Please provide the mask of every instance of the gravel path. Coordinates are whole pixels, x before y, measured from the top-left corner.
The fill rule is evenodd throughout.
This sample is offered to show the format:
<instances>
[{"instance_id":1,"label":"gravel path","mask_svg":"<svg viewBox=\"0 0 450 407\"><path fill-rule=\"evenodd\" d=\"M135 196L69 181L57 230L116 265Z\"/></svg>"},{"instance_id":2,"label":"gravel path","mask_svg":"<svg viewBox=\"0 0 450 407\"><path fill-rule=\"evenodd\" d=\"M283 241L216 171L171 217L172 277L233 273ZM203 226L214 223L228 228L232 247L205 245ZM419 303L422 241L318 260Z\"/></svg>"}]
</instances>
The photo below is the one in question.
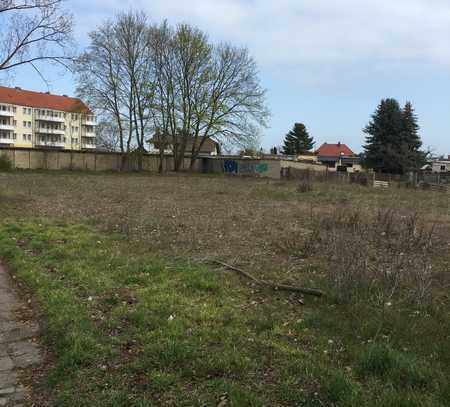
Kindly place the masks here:
<instances>
[{"instance_id":1,"label":"gravel path","mask_svg":"<svg viewBox=\"0 0 450 407\"><path fill-rule=\"evenodd\" d=\"M26 304L20 300L13 288L13 285L10 277L0 263L0 407L7 406L14 406L19 407L30 401L29 392L27 388L20 383L20 372L40 363L42 359L41 352L36 341L39 328L36 322L25 321L21 316L27 308Z\"/></svg>"}]
</instances>

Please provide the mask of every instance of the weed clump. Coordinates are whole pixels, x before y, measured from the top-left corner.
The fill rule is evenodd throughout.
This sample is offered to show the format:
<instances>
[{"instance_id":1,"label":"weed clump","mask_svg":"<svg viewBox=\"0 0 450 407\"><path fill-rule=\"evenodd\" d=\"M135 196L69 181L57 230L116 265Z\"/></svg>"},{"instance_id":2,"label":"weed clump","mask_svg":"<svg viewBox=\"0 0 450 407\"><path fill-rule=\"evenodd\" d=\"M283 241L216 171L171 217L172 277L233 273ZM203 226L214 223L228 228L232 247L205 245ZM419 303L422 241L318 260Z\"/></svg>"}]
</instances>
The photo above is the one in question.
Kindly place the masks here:
<instances>
[{"instance_id":1,"label":"weed clump","mask_svg":"<svg viewBox=\"0 0 450 407\"><path fill-rule=\"evenodd\" d=\"M12 170L12 163L10 159L5 155L1 155L0 153L0 171L8 171Z\"/></svg>"},{"instance_id":2,"label":"weed clump","mask_svg":"<svg viewBox=\"0 0 450 407\"><path fill-rule=\"evenodd\" d=\"M384 344L374 344L361 354L358 366L358 373L363 376L371 376L390 382L397 388L409 388L420 389L427 388L433 381L433 376L430 369L420 363L413 357L399 352Z\"/></svg>"},{"instance_id":3,"label":"weed clump","mask_svg":"<svg viewBox=\"0 0 450 407\"><path fill-rule=\"evenodd\" d=\"M312 183L308 182L302 182L298 185L297 190L297 192L302 193L312 192L313 191L313 187Z\"/></svg>"},{"instance_id":4,"label":"weed clump","mask_svg":"<svg viewBox=\"0 0 450 407\"><path fill-rule=\"evenodd\" d=\"M307 243L310 253L320 254L325 271L325 277L332 296L339 302L363 302L383 308L388 308L395 302L409 302L424 308L432 304L432 287L434 272L432 265L435 247L434 242L434 226L428 226L416 215L404 216L392 210L378 212L375 216L369 217L358 211L338 210L330 215L323 217L313 225L313 232Z\"/></svg>"}]
</instances>

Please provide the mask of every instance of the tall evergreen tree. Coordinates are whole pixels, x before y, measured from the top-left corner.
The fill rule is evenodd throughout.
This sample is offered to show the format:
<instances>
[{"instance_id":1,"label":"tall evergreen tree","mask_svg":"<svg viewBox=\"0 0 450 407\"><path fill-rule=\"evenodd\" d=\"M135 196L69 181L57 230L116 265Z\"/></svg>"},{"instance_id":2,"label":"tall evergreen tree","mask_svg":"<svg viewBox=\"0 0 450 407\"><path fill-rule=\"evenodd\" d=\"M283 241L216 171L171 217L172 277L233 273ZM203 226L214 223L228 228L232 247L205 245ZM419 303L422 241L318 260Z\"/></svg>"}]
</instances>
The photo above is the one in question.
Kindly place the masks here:
<instances>
[{"instance_id":1,"label":"tall evergreen tree","mask_svg":"<svg viewBox=\"0 0 450 407\"><path fill-rule=\"evenodd\" d=\"M373 115L371 120L364 130L367 135L365 149L365 166L379 172L398 174L403 174L418 167L424 159L424 153L420 151L421 143L419 133L419 128L412 104L408 102L403 110L395 99L383 99Z\"/></svg>"},{"instance_id":2,"label":"tall evergreen tree","mask_svg":"<svg viewBox=\"0 0 450 407\"><path fill-rule=\"evenodd\" d=\"M402 134L402 145L401 152L404 172L418 169L425 164L427 154L420 150L422 143L419 133L420 127L418 124L418 120L411 102L407 102L402 112L403 131Z\"/></svg>"},{"instance_id":3,"label":"tall evergreen tree","mask_svg":"<svg viewBox=\"0 0 450 407\"><path fill-rule=\"evenodd\" d=\"M313 137L310 136L304 124L300 123L295 123L294 127L285 137L283 149L283 153L287 155L297 155L308 151L312 149L314 145Z\"/></svg>"}]
</instances>

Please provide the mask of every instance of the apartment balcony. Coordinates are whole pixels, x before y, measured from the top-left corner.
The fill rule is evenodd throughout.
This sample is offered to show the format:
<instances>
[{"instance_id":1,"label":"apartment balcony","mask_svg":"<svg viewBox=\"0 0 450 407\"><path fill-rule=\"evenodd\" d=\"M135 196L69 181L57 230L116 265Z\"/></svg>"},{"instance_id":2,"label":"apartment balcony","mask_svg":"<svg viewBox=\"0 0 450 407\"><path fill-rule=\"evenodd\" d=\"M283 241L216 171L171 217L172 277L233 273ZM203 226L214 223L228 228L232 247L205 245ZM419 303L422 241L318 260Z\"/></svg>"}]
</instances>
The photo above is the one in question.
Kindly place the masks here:
<instances>
[{"instance_id":1,"label":"apartment balcony","mask_svg":"<svg viewBox=\"0 0 450 407\"><path fill-rule=\"evenodd\" d=\"M42 134L59 135L63 135L65 134L65 130L63 129L51 129L38 127L36 130L36 133Z\"/></svg>"},{"instance_id":2,"label":"apartment balcony","mask_svg":"<svg viewBox=\"0 0 450 407\"><path fill-rule=\"evenodd\" d=\"M64 117L60 117L44 115L37 115L36 118L36 120L43 121L52 122L65 123L65 119Z\"/></svg>"},{"instance_id":3,"label":"apartment balcony","mask_svg":"<svg viewBox=\"0 0 450 407\"><path fill-rule=\"evenodd\" d=\"M96 144L90 143L82 143L81 145L82 149L96 149Z\"/></svg>"},{"instance_id":4,"label":"apartment balcony","mask_svg":"<svg viewBox=\"0 0 450 407\"><path fill-rule=\"evenodd\" d=\"M13 131L15 130L15 127L11 124L0 124L0 130Z\"/></svg>"},{"instance_id":5,"label":"apartment balcony","mask_svg":"<svg viewBox=\"0 0 450 407\"><path fill-rule=\"evenodd\" d=\"M15 113L11 110L12 111L6 110L0 110L0 117L14 117L15 115Z\"/></svg>"},{"instance_id":6,"label":"apartment balcony","mask_svg":"<svg viewBox=\"0 0 450 407\"><path fill-rule=\"evenodd\" d=\"M97 125L96 118L94 117L87 117L83 119L82 120L82 125L87 126L95 126Z\"/></svg>"},{"instance_id":7,"label":"apartment balcony","mask_svg":"<svg viewBox=\"0 0 450 407\"><path fill-rule=\"evenodd\" d=\"M66 147L65 146L65 143L62 141L47 141L39 140L39 139L36 141L36 145L40 147L62 148Z\"/></svg>"},{"instance_id":8,"label":"apartment balcony","mask_svg":"<svg viewBox=\"0 0 450 407\"><path fill-rule=\"evenodd\" d=\"M87 131L83 133L83 137L94 138L96 137L96 133L94 132L87 132Z\"/></svg>"},{"instance_id":9,"label":"apartment balcony","mask_svg":"<svg viewBox=\"0 0 450 407\"><path fill-rule=\"evenodd\" d=\"M4 144L11 145L15 143L16 141L12 139L8 138L5 138L0 136L0 144Z\"/></svg>"}]
</instances>

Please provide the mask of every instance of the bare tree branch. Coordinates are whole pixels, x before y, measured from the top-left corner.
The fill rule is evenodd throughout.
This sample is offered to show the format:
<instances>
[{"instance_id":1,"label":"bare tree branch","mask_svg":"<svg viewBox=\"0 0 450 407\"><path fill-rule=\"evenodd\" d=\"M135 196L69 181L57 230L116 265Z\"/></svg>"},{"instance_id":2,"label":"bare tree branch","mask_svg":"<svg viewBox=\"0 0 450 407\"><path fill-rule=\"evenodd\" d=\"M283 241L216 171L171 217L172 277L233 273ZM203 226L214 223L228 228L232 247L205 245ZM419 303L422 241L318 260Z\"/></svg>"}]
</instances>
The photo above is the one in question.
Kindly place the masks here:
<instances>
[{"instance_id":1,"label":"bare tree branch","mask_svg":"<svg viewBox=\"0 0 450 407\"><path fill-rule=\"evenodd\" d=\"M73 58L69 51L72 47L72 38L73 22L72 17L63 7L64 0L0 0L0 71L11 71L20 66L29 65L36 69L38 63L51 61L56 62L65 68L69 66L68 62ZM40 68L38 73L43 78Z\"/></svg>"},{"instance_id":2,"label":"bare tree branch","mask_svg":"<svg viewBox=\"0 0 450 407\"><path fill-rule=\"evenodd\" d=\"M77 61L75 65L78 84L78 94L90 102L93 107L98 110L102 119L115 121L115 134L118 138L118 144L125 160L125 155L134 150L138 158L138 168L142 167L142 155L145 150L145 138L152 120L152 100L154 88L154 82L151 78L149 40L150 27L145 14L131 11L117 15L112 21L107 21L90 34L91 42L89 48Z\"/></svg>"}]
</instances>

